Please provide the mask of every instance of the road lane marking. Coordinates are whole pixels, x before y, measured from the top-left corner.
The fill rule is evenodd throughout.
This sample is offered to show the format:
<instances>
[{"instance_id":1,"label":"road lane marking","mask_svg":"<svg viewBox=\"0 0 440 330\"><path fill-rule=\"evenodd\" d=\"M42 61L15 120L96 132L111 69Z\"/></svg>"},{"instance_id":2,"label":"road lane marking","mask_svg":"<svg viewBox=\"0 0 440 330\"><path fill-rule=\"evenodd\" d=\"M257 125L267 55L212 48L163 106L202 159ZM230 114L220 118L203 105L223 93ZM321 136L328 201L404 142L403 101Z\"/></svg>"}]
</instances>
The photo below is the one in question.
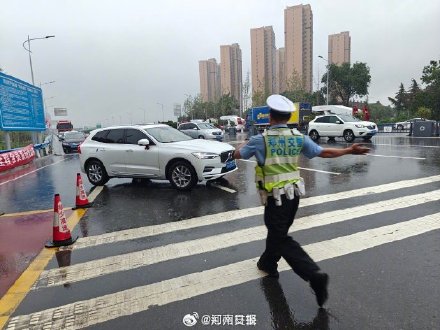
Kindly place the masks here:
<instances>
[{"instance_id":1,"label":"road lane marking","mask_svg":"<svg viewBox=\"0 0 440 330\"><path fill-rule=\"evenodd\" d=\"M24 174L17 177L4 182L2 182L1 181L0 186L8 183L19 179L28 175L36 172L40 170L49 166L52 166L57 164L67 159L65 158L62 159L57 161L51 164L47 165L44 166L29 172Z\"/></svg>"},{"instance_id":2,"label":"road lane marking","mask_svg":"<svg viewBox=\"0 0 440 330\"><path fill-rule=\"evenodd\" d=\"M321 170L306 168L298 167L299 169L308 171L312 171L322 173L337 175L340 175L341 173L325 171ZM245 159L247 160L241 159L238 160L247 162L256 163L258 162L254 160Z\"/></svg>"},{"instance_id":3,"label":"road lane marking","mask_svg":"<svg viewBox=\"0 0 440 330\"><path fill-rule=\"evenodd\" d=\"M52 212L54 211L52 207L51 209L41 210L26 211L22 212L10 213L6 213L2 215L3 218L10 217L24 216L38 214L50 212ZM73 209L71 208L73 207L67 207L63 208L64 211Z\"/></svg>"},{"instance_id":4,"label":"road lane marking","mask_svg":"<svg viewBox=\"0 0 440 330\"><path fill-rule=\"evenodd\" d=\"M14 283L0 300L0 330L5 325L11 315L23 300L41 274L48 263L55 255L58 249L51 249L43 248L27 268ZM87 210L88 209L77 209L71 214L67 220L69 228L74 228L80 220ZM103 188L102 186L98 186L92 191L88 197L89 201L93 201L99 194Z\"/></svg>"},{"instance_id":5,"label":"road lane marking","mask_svg":"<svg viewBox=\"0 0 440 330\"><path fill-rule=\"evenodd\" d=\"M37 289L82 281L114 273L138 268L178 258L186 257L204 253L211 252L245 243L262 240L266 237L267 231L263 224L249 228L202 238L170 244L158 247L90 261L60 268L45 270L32 288ZM358 206L351 208L333 211L297 218L289 233L361 218L367 216L417 205L424 203L440 200L440 189L430 192L402 197L380 202L375 202Z\"/></svg>"},{"instance_id":6,"label":"road lane marking","mask_svg":"<svg viewBox=\"0 0 440 330\"><path fill-rule=\"evenodd\" d=\"M326 171L313 169L307 168L298 167L299 169L308 171L312 171L316 172L329 174L336 175L340 175L341 173Z\"/></svg>"},{"instance_id":7,"label":"road lane marking","mask_svg":"<svg viewBox=\"0 0 440 330\"><path fill-rule=\"evenodd\" d=\"M83 328L148 310L152 307L161 306L242 284L262 277L267 274L258 271L256 267L257 258L253 258L223 266L162 281L121 291L114 293L53 308L26 315L12 317L7 330L24 329L36 327L60 329L66 327L75 328ZM303 247L314 260L318 262L335 258L363 251L409 238L440 229L440 213L426 216L392 225L367 230L353 234L315 243L310 244ZM281 259L279 271L291 270L285 261Z\"/></svg>"},{"instance_id":8,"label":"road lane marking","mask_svg":"<svg viewBox=\"0 0 440 330\"><path fill-rule=\"evenodd\" d=\"M424 160L427 158L420 157L402 156L383 155L377 154L366 154L366 156L377 157L392 158L407 159Z\"/></svg>"},{"instance_id":9,"label":"road lane marking","mask_svg":"<svg viewBox=\"0 0 440 330\"><path fill-rule=\"evenodd\" d=\"M211 224L222 223L253 216L262 215L265 209L262 206L238 210L228 211L216 214L212 214L171 223L141 227L93 236L79 238L72 248L77 249L106 244L136 239L188 229L211 225ZM360 197L413 187L420 185L438 182L440 181L440 175L416 179L412 179L374 186L336 193L305 198L301 199L300 206L304 207L356 197Z\"/></svg>"},{"instance_id":10,"label":"road lane marking","mask_svg":"<svg viewBox=\"0 0 440 330\"><path fill-rule=\"evenodd\" d=\"M225 191L231 193L235 193L238 191L229 188L227 187L222 186L215 183L211 183L210 185L214 187Z\"/></svg>"},{"instance_id":11,"label":"road lane marking","mask_svg":"<svg viewBox=\"0 0 440 330\"><path fill-rule=\"evenodd\" d=\"M377 145L384 146L401 147L412 147L429 148L440 148L440 146L433 146L417 145L404 145L388 144L384 144L374 143L375 147Z\"/></svg>"}]
</instances>

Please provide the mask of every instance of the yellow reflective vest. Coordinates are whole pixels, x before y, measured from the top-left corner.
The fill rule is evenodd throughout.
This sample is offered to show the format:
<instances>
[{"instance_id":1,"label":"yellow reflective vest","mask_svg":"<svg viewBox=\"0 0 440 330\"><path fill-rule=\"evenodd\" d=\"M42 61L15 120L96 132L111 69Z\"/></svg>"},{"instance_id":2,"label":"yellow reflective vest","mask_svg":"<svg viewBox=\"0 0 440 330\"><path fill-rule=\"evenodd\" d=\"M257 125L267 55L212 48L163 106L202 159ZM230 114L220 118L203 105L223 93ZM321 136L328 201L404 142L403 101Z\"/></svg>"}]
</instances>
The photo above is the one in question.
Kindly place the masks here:
<instances>
[{"instance_id":1,"label":"yellow reflective vest","mask_svg":"<svg viewBox=\"0 0 440 330\"><path fill-rule=\"evenodd\" d=\"M265 161L263 166L256 165L256 179L257 189L263 189L270 193L275 188L282 188L288 183L295 183L300 180L300 174L298 168L298 157L303 146L304 140L304 136L296 130L292 130L288 128L274 128L266 131L263 135L265 147Z\"/></svg>"}]
</instances>

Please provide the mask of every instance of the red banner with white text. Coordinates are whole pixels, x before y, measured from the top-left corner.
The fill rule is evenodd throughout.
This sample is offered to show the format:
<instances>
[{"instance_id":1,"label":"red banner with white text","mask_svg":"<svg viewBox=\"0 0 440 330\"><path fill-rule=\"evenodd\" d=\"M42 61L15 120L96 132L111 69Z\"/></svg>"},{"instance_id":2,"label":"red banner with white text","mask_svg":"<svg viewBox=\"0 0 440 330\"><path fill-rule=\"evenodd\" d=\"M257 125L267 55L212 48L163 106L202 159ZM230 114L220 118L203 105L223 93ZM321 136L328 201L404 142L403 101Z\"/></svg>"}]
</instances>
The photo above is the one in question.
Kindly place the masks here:
<instances>
[{"instance_id":1,"label":"red banner with white text","mask_svg":"<svg viewBox=\"0 0 440 330\"><path fill-rule=\"evenodd\" d=\"M0 154L0 172L8 170L19 166L24 165L32 161L35 156L35 152L32 144L23 148Z\"/></svg>"}]
</instances>

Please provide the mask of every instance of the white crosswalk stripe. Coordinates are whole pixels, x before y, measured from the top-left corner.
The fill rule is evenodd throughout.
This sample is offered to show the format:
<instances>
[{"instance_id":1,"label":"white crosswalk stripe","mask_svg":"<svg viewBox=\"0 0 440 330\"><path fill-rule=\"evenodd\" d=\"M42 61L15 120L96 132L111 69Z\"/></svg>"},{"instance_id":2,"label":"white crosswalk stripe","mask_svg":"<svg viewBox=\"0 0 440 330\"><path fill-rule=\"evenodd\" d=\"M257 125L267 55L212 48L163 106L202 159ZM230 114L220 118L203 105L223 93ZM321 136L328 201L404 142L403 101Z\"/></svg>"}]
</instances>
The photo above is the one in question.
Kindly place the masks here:
<instances>
[{"instance_id":1,"label":"white crosswalk stripe","mask_svg":"<svg viewBox=\"0 0 440 330\"><path fill-rule=\"evenodd\" d=\"M244 260L132 288L35 312L27 315L13 316L7 326L7 330L32 328L53 329L68 328L75 329L87 327L148 310L153 306L161 306L244 283L257 279L266 275L255 268L258 257ZM318 262L373 248L440 229L440 213L431 214L402 222L391 212L440 200L440 189L401 197L391 198L377 202L371 202L356 206L297 218L290 232L316 228L344 222L366 222L370 216L387 212L387 222L392 224L364 230L347 235L308 244L302 247ZM35 294L50 287L55 288L64 284L79 282L163 262L215 251L264 239L266 235L266 228L259 224L252 227L195 239L179 242L76 264L58 269L50 269L43 272L33 288ZM223 223L263 214L262 206L243 210L232 211L165 224L132 229L79 239L72 250L89 248L105 244L115 244L121 242ZM395 191L439 182L440 176L433 176L421 179L407 180L332 194L306 198L301 201L302 207ZM283 260L278 270L282 271L291 269ZM433 185L431 189L439 188Z\"/></svg>"},{"instance_id":2,"label":"white crosswalk stripe","mask_svg":"<svg viewBox=\"0 0 440 330\"><path fill-rule=\"evenodd\" d=\"M263 207L256 207L247 209L230 211L217 214L204 216L167 224L150 226L126 230L94 236L79 238L72 249L77 249L105 244L107 244L167 233L187 229L240 219L247 217L263 214ZM432 183L440 181L440 175L420 179L406 180L370 187L337 193L306 198L301 200L301 207L316 205L323 203L342 200L355 197L359 197L392 191L397 191L401 189Z\"/></svg>"},{"instance_id":3,"label":"white crosswalk stripe","mask_svg":"<svg viewBox=\"0 0 440 330\"><path fill-rule=\"evenodd\" d=\"M11 319L8 330L29 328L30 322L42 324L42 328L60 329L68 327L77 328L82 328L139 312L148 310L151 306L160 306L247 282L263 276L256 269L255 265L258 258L251 259L204 271L200 273L194 273L152 284L134 288L95 298L45 310L37 313L15 317ZM423 217L389 226L368 230L355 234L304 246L304 248L316 262L372 248L384 244L423 234L430 231L440 229L440 213ZM289 268L285 262L281 262L279 270L283 271Z\"/></svg>"},{"instance_id":4,"label":"white crosswalk stripe","mask_svg":"<svg viewBox=\"0 0 440 330\"><path fill-rule=\"evenodd\" d=\"M49 286L61 285L85 280L112 273L141 267L169 260L213 251L237 245L246 242L250 242L264 239L266 234L266 227L262 225L240 230L230 233L218 234L214 236L171 244L159 247L92 261L73 265L57 269L53 269L43 272L33 289ZM295 223L290 232L341 222L379 213L417 205L428 202L440 200L440 189L435 191L416 195L408 196L380 202L368 204L346 209L328 212L296 219Z\"/></svg>"}]
</instances>

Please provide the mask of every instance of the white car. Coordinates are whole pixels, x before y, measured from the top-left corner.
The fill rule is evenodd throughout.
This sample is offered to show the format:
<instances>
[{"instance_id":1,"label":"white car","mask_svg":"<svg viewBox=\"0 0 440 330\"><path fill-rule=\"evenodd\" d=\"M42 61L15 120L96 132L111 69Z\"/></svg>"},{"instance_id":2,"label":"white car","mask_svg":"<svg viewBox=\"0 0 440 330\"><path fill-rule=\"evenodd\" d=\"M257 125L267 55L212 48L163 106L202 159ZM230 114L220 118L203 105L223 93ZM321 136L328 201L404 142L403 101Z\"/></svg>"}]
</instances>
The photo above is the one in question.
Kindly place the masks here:
<instances>
[{"instance_id":1,"label":"white car","mask_svg":"<svg viewBox=\"0 0 440 330\"><path fill-rule=\"evenodd\" d=\"M194 139L167 125L161 124L148 124L144 125L121 126L104 128L92 131L85 141L79 147L81 170L86 173L90 182L94 185L104 185L110 178L117 177L163 179L169 180L173 187L179 190L189 190L200 181L217 179L237 169L236 162L231 157L235 149L231 145L222 142L199 139Z\"/></svg>"},{"instance_id":2,"label":"white car","mask_svg":"<svg viewBox=\"0 0 440 330\"><path fill-rule=\"evenodd\" d=\"M403 122L396 122L393 126L394 129L402 130L405 129L410 129L412 123L419 121L425 121L425 119L423 118L413 118Z\"/></svg>"},{"instance_id":3,"label":"white car","mask_svg":"<svg viewBox=\"0 0 440 330\"><path fill-rule=\"evenodd\" d=\"M190 122L186 123L179 124L178 130L186 134L187 135L197 139L212 139L222 141L224 137L223 131L215 127L210 123L202 122Z\"/></svg>"},{"instance_id":4,"label":"white car","mask_svg":"<svg viewBox=\"0 0 440 330\"><path fill-rule=\"evenodd\" d=\"M375 123L367 121L362 121L357 118L350 115L343 115L329 114L327 115L317 116L316 118L309 122L308 129L308 134L312 140L316 141L321 137L328 137L332 138L337 137L343 137L347 142L351 142L356 138L360 137L366 140L370 140L378 131L377 125Z\"/></svg>"}]
</instances>

